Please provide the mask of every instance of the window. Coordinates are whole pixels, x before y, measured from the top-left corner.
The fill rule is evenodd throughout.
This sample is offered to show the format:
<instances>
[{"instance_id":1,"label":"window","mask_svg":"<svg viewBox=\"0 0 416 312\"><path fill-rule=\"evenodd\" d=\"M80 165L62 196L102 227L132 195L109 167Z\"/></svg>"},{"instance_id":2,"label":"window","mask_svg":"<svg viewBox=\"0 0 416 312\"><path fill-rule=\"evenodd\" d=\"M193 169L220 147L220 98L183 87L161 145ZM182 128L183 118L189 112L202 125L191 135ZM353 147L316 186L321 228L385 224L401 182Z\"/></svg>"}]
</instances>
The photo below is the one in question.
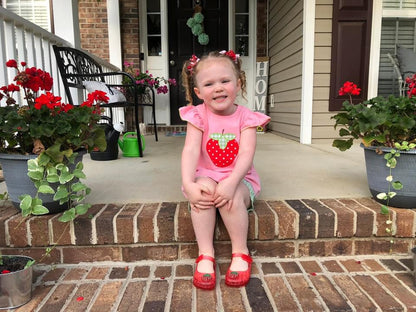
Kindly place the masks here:
<instances>
[{"instance_id":1,"label":"window","mask_svg":"<svg viewBox=\"0 0 416 312\"><path fill-rule=\"evenodd\" d=\"M147 0L147 31L148 53L149 56L161 56L161 21L160 4L160 0Z\"/></svg>"},{"instance_id":2,"label":"window","mask_svg":"<svg viewBox=\"0 0 416 312\"><path fill-rule=\"evenodd\" d=\"M248 56L249 52L249 4L248 0L240 0L235 2L235 47L236 53L238 53L242 56Z\"/></svg>"},{"instance_id":3,"label":"window","mask_svg":"<svg viewBox=\"0 0 416 312\"><path fill-rule=\"evenodd\" d=\"M416 52L416 0L383 0L383 12L380 47L380 62L378 88L378 95L387 96L392 94L398 96L400 93L400 86L398 77L398 73L395 69L391 60L388 56L388 52L395 58L398 45L412 50Z\"/></svg>"},{"instance_id":4,"label":"window","mask_svg":"<svg viewBox=\"0 0 416 312\"><path fill-rule=\"evenodd\" d=\"M52 29L51 24L51 20L49 4L49 0L5 0L3 1L5 8L6 8L16 14L49 31Z\"/></svg>"}]
</instances>

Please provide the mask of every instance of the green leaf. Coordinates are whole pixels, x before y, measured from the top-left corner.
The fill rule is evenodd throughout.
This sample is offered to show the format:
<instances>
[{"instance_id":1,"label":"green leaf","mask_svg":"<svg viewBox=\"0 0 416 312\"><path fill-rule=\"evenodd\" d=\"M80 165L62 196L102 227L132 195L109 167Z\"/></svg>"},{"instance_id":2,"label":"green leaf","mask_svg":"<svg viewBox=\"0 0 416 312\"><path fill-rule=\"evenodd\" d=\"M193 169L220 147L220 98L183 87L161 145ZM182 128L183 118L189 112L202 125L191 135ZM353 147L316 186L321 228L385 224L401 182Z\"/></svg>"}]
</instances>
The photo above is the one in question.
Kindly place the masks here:
<instances>
[{"instance_id":1,"label":"green leaf","mask_svg":"<svg viewBox=\"0 0 416 312\"><path fill-rule=\"evenodd\" d=\"M75 218L75 208L71 208L71 209L66 210L58 220L62 222L66 222L73 221Z\"/></svg>"},{"instance_id":2,"label":"green leaf","mask_svg":"<svg viewBox=\"0 0 416 312\"><path fill-rule=\"evenodd\" d=\"M59 200L67 198L69 196L69 192L67 190L64 186L59 186L54 196L54 200Z\"/></svg>"},{"instance_id":3,"label":"green leaf","mask_svg":"<svg viewBox=\"0 0 416 312\"><path fill-rule=\"evenodd\" d=\"M49 156L44 152L42 153L38 156L38 162L39 166L43 166L43 167L47 165L50 161L51 160Z\"/></svg>"},{"instance_id":4,"label":"green leaf","mask_svg":"<svg viewBox=\"0 0 416 312\"><path fill-rule=\"evenodd\" d=\"M65 184L70 181L74 178L74 174L65 172L60 175L59 180L60 184Z\"/></svg>"},{"instance_id":5,"label":"green leaf","mask_svg":"<svg viewBox=\"0 0 416 312\"><path fill-rule=\"evenodd\" d=\"M37 160L35 159L29 159L27 162L28 166L28 170L30 171L33 170L37 170L38 166Z\"/></svg>"},{"instance_id":6,"label":"green leaf","mask_svg":"<svg viewBox=\"0 0 416 312\"><path fill-rule=\"evenodd\" d=\"M89 208L91 207L91 204L80 204L75 207L76 211L77 214L79 215L83 215L87 213Z\"/></svg>"},{"instance_id":7,"label":"green leaf","mask_svg":"<svg viewBox=\"0 0 416 312\"><path fill-rule=\"evenodd\" d=\"M27 195L22 195L20 198L21 200L20 204L20 208L24 217L29 215L31 210L32 201L32 197L31 196L26 194Z\"/></svg>"},{"instance_id":8,"label":"green leaf","mask_svg":"<svg viewBox=\"0 0 416 312\"><path fill-rule=\"evenodd\" d=\"M339 130L339 134L342 138L343 136L347 136L351 135L351 132L344 128L342 128Z\"/></svg>"},{"instance_id":9,"label":"green leaf","mask_svg":"<svg viewBox=\"0 0 416 312\"><path fill-rule=\"evenodd\" d=\"M87 187L86 185L80 182L78 182L71 185L71 189L74 193L75 192L81 191L86 189Z\"/></svg>"},{"instance_id":10,"label":"green leaf","mask_svg":"<svg viewBox=\"0 0 416 312\"><path fill-rule=\"evenodd\" d=\"M391 183L392 187L396 190L401 190L403 188L403 184L399 181L395 181Z\"/></svg>"},{"instance_id":11,"label":"green leaf","mask_svg":"<svg viewBox=\"0 0 416 312\"><path fill-rule=\"evenodd\" d=\"M59 176L56 174L49 174L46 179L49 183L55 183L59 182Z\"/></svg>"},{"instance_id":12,"label":"green leaf","mask_svg":"<svg viewBox=\"0 0 416 312\"><path fill-rule=\"evenodd\" d=\"M41 185L38 190L40 192L38 193L50 194L54 194L55 192L54 190L51 186L47 185Z\"/></svg>"},{"instance_id":13,"label":"green leaf","mask_svg":"<svg viewBox=\"0 0 416 312\"><path fill-rule=\"evenodd\" d=\"M82 171L82 170L75 169L73 173L73 175L79 179L85 179L86 177L86 176Z\"/></svg>"},{"instance_id":14,"label":"green leaf","mask_svg":"<svg viewBox=\"0 0 416 312\"><path fill-rule=\"evenodd\" d=\"M26 264L24 268L26 269L27 268L31 267L35 262L35 260L29 260Z\"/></svg>"},{"instance_id":15,"label":"green leaf","mask_svg":"<svg viewBox=\"0 0 416 312\"><path fill-rule=\"evenodd\" d=\"M33 207L32 214L35 215L43 215L49 213L49 211L45 206L41 205L37 205Z\"/></svg>"},{"instance_id":16,"label":"green leaf","mask_svg":"<svg viewBox=\"0 0 416 312\"><path fill-rule=\"evenodd\" d=\"M30 171L26 174L33 180L42 180L43 178L43 172L37 171Z\"/></svg>"},{"instance_id":17,"label":"green leaf","mask_svg":"<svg viewBox=\"0 0 416 312\"><path fill-rule=\"evenodd\" d=\"M382 205L381 208L381 213L385 215L388 215L389 213L389 209L386 205Z\"/></svg>"},{"instance_id":18,"label":"green leaf","mask_svg":"<svg viewBox=\"0 0 416 312\"><path fill-rule=\"evenodd\" d=\"M353 139L351 138L352 139L344 140L337 139L333 141L332 146L337 148L341 151L345 151L349 149L352 145L353 143Z\"/></svg>"}]
</instances>

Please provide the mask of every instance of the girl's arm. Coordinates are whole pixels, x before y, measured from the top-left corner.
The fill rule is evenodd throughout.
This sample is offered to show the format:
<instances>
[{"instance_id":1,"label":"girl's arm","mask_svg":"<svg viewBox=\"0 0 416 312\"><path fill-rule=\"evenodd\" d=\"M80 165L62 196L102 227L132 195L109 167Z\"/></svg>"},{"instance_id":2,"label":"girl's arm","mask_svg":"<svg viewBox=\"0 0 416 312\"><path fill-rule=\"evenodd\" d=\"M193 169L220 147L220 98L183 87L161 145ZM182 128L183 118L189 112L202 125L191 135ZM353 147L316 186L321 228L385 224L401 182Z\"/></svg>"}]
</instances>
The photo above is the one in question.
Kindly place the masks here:
<instances>
[{"instance_id":1,"label":"girl's arm","mask_svg":"<svg viewBox=\"0 0 416 312\"><path fill-rule=\"evenodd\" d=\"M187 132L184 146L182 154L181 166L182 178L182 185L192 207L196 204L202 208L209 208L213 206L213 202L211 199L212 195L209 189L204 185L196 183L195 175L201 151L202 137L202 131L189 123L187 125Z\"/></svg>"},{"instance_id":2,"label":"girl's arm","mask_svg":"<svg viewBox=\"0 0 416 312\"><path fill-rule=\"evenodd\" d=\"M214 196L215 200L214 201L216 207L222 207L228 203L228 208L230 208L234 194L239 184L244 178L252 166L255 152L256 144L256 128L252 127L244 129L241 133L239 147L239 151L235 166L231 174L225 179L220 182L217 187Z\"/></svg>"}]
</instances>

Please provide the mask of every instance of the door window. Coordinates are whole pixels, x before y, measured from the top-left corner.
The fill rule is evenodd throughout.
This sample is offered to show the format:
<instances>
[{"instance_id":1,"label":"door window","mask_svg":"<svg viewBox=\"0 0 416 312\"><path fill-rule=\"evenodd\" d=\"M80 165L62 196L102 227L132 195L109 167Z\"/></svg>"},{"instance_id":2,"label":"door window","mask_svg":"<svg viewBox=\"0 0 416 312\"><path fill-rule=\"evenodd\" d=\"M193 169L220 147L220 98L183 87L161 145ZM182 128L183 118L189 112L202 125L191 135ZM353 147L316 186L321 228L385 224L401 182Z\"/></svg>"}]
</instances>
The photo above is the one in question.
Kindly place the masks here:
<instances>
[{"instance_id":1,"label":"door window","mask_svg":"<svg viewBox=\"0 0 416 312\"><path fill-rule=\"evenodd\" d=\"M240 0L235 2L235 48L236 52L243 56L249 56L249 5L248 0Z\"/></svg>"},{"instance_id":2,"label":"door window","mask_svg":"<svg viewBox=\"0 0 416 312\"><path fill-rule=\"evenodd\" d=\"M148 56L161 56L161 20L160 5L160 1L151 0L147 0L147 30Z\"/></svg>"}]
</instances>

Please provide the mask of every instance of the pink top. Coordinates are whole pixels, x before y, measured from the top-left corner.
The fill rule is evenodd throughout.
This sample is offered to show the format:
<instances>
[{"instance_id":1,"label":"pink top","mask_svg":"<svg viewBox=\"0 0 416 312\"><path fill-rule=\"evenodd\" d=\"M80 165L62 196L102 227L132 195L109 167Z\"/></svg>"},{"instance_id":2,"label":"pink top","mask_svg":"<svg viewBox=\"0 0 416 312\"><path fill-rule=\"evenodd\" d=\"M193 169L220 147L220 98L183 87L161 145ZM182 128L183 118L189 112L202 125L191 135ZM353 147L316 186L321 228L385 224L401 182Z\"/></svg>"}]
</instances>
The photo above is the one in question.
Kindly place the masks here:
<instances>
[{"instance_id":1,"label":"pink top","mask_svg":"<svg viewBox=\"0 0 416 312\"><path fill-rule=\"evenodd\" d=\"M260 126L264 127L270 120L270 117L258 112L254 112L243 106L237 106L236 110L232 115L226 116L217 115L213 113L207 108L205 104L201 104L197 106L186 106L179 109L180 115L182 119L190 123L203 132L200 158L198 164L196 172L196 177L204 176L209 177L217 182L221 181L230 175L236 163L235 159L238 154L241 131L247 128ZM260 178L252 165L244 179L252 184L256 196L260 190Z\"/></svg>"}]
</instances>

